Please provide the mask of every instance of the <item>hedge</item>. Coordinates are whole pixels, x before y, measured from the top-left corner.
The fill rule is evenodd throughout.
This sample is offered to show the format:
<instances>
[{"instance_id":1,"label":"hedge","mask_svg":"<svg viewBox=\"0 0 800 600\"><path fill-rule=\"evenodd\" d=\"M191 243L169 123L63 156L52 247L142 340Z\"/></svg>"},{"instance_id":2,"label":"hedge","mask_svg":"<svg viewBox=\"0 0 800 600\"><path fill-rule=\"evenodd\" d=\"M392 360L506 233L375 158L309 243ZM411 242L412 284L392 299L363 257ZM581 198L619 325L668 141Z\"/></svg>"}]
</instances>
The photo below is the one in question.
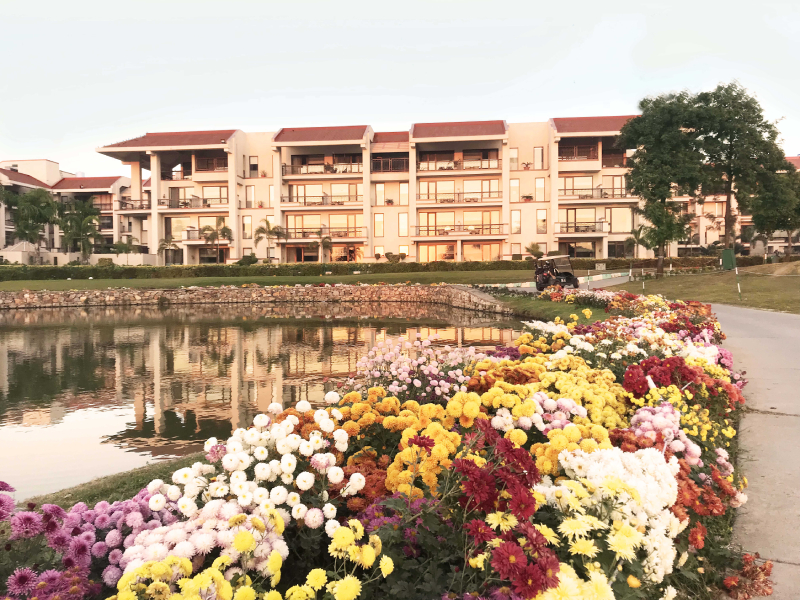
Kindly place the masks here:
<instances>
[{"instance_id":1,"label":"hedge","mask_svg":"<svg viewBox=\"0 0 800 600\"><path fill-rule=\"evenodd\" d=\"M295 263L243 265L219 265L215 264L182 266L120 266L112 265L80 266L56 266L0 265L0 281L23 280L88 279L166 279L204 277L317 276L329 272L335 275L349 275L355 271L366 274L501 270L533 270L534 261L524 261L450 262L441 261L426 263L411 262L359 263L315 263L299 264ZM573 259L573 265L576 270L594 269L599 264L605 264L607 270L656 267L657 259ZM665 268L694 268L720 265L718 257L682 257L665 259ZM763 257L737 257L737 265L744 266L763 264Z\"/></svg>"}]
</instances>

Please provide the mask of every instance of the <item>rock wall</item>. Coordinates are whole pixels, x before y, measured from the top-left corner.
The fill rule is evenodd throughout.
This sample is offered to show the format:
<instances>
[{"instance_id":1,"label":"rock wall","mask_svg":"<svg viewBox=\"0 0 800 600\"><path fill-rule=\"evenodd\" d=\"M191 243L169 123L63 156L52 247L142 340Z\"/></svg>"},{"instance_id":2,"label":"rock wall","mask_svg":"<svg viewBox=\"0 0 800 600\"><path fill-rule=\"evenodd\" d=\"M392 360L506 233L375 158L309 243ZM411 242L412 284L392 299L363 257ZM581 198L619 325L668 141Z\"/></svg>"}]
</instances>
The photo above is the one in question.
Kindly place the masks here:
<instances>
[{"instance_id":1,"label":"rock wall","mask_svg":"<svg viewBox=\"0 0 800 600\"><path fill-rule=\"evenodd\" d=\"M16 309L108 306L157 306L219 304L306 303L388 303L445 305L474 312L508 315L513 314L511 310L501 306L490 296L467 287L443 285L433 286L399 284L395 285L358 285L261 287L256 285L245 287L197 287L170 289L129 289L125 288L98 290L0 292L0 310Z\"/></svg>"}]
</instances>

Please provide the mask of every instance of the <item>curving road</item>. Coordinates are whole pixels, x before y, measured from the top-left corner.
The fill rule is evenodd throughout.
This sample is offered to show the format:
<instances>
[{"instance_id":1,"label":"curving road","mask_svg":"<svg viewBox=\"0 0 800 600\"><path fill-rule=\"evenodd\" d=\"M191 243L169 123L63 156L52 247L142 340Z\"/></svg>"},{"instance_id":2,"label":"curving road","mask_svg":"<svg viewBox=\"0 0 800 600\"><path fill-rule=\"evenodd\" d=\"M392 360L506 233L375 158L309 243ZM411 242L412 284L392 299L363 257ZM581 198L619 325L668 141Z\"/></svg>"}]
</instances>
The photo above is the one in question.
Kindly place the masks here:
<instances>
[{"instance_id":1,"label":"curving road","mask_svg":"<svg viewBox=\"0 0 800 600\"><path fill-rule=\"evenodd\" d=\"M734 531L735 540L748 552L759 552L763 558L774 560L773 576L775 587L773 598L777 600L796 600L800 598L800 315L780 313L715 304L713 308L727 337L723 345L733 353L735 369L745 370L749 383L744 390L749 409L740 426L740 464L749 480L748 501L739 512Z\"/></svg>"}]
</instances>

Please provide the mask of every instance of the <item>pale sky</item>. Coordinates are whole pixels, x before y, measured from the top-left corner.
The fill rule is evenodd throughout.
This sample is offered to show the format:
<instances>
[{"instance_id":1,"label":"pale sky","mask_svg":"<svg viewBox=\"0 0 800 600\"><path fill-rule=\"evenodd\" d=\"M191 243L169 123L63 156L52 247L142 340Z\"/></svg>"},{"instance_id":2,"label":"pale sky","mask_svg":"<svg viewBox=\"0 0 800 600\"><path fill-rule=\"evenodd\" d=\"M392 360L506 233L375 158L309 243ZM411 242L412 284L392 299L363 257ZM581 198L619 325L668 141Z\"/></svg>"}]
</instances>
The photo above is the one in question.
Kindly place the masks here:
<instances>
[{"instance_id":1,"label":"pale sky","mask_svg":"<svg viewBox=\"0 0 800 600\"><path fill-rule=\"evenodd\" d=\"M778 120L786 155L800 155L800 0L741 1L674 0L624 2L584 1L426 0L371 1L261 0L174 0L117 2L0 0L0 159L48 158L59 162L62 169L92 176L129 174L129 168L96 153L94 148L151 132L237 128L249 132L277 131L280 127L369 124L377 131L407 130L413 122L505 119L509 122L544 121L552 117L633 114L641 97L685 89L697 91L736 79L758 97L769 119Z\"/></svg>"}]
</instances>

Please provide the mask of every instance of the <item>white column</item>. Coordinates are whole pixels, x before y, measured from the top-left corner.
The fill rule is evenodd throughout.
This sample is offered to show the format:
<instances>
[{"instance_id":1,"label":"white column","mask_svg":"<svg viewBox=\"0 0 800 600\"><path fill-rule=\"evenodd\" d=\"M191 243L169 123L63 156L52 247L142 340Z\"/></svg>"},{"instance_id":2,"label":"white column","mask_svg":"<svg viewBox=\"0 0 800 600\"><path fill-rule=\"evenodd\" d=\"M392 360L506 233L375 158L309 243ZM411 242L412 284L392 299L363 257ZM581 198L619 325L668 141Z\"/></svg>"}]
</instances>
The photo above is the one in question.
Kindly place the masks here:
<instances>
[{"instance_id":1,"label":"white column","mask_svg":"<svg viewBox=\"0 0 800 600\"><path fill-rule=\"evenodd\" d=\"M419 262L418 244L413 240L418 224L417 201L418 188L416 163L417 161L417 152L415 144L409 143L409 188L408 192L409 200L409 259L411 259L413 253L413 260Z\"/></svg>"},{"instance_id":2,"label":"white column","mask_svg":"<svg viewBox=\"0 0 800 600\"><path fill-rule=\"evenodd\" d=\"M281 147L273 148L272 161L273 174L272 178L273 194L273 205L274 225L284 228L287 226L283 221L282 201L283 189L281 154ZM282 246L278 240L273 240L275 247L273 254L278 260L278 262L283 262L284 259L282 250Z\"/></svg>"},{"instance_id":3,"label":"white column","mask_svg":"<svg viewBox=\"0 0 800 600\"><path fill-rule=\"evenodd\" d=\"M501 223L505 228L506 239L501 242L501 259L506 258L504 255L506 249L510 250L510 246L506 246L510 239L511 226L510 213L510 153L507 140L503 140L500 153L502 158L502 173L501 178L502 194ZM508 256L509 260L512 257Z\"/></svg>"},{"instance_id":4,"label":"white column","mask_svg":"<svg viewBox=\"0 0 800 600\"><path fill-rule=\"evenodd\" d=\"M558 210L559 206L558 187L558 179L559 175L558 166L558 143L561 139L552 135L549 151L550 195L548 238L547 251L558 250L558 240L555 234L558 221Z\"/></svg>"},{"instance_id":5,"label":"white column","mask_svg":"<svg viewBox=\"0 0 800 600\"><path fill-rule=\"evenodd\" d=\"M362 149L363 177L363 220L367 230L367 234L366 243L364 247L364 258L370 257L374 257L374 226L371 201L372 194L371 183L371 159L369 142L368 140Z\"/></svg>"},{"instance_id":6,"label":"white column","mask_svg":"<svg viewBox=\"0 0 800 600\"><path fill-rule=\"evenodd\" d=\"M153 374L153 395L154 417L154 426L156 434L163 434L166 429L166 423L164 417L164 399L162 393L162 375L160 343L160 329L155 327L150 342L150 354L151 366Z\"/></svg>"},{"instance_id":7,"label":"white column","mask_svg":"<svg viewBox=\"0 0 800 600\"><path fill-rule=\"evenodd\" d=\"M154 151L150 156L151 162L151 203L148 229L149 227L149 253L157 255L159 243L162 237L161 232L160 220L158 211L159 201L161 197L161 168L160 159Z\"/></svg>"},{"instance_id":8,"label":"white column","mask_svg":"<svg viewBox=\"0 0 800 600\"><path fill-rule=\"evenodd\" d=\"M5 204L0 203L0 228L1 226L0 232L2 232L2 239L0 239L0 248L6 248L6 235L5 237L6 227L5 223L6 215L6 209Z\"/></svg>"},{"instance_id":9,"label":"white column","mask_svg":"<svg viewBox=\"0 0 800 600\"><path fill-rule=\"evenodd\" d=\"M237 196L238 191L237 178L238 165L237 158L237 148L234 135L231 141L230 153L228 159L228 221L227 225L233 231L233 242L229 243L230 249L230 258L237 259L241 257L241 225L239 217L239 200Z\"/></svg>"}]
</instances>

